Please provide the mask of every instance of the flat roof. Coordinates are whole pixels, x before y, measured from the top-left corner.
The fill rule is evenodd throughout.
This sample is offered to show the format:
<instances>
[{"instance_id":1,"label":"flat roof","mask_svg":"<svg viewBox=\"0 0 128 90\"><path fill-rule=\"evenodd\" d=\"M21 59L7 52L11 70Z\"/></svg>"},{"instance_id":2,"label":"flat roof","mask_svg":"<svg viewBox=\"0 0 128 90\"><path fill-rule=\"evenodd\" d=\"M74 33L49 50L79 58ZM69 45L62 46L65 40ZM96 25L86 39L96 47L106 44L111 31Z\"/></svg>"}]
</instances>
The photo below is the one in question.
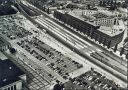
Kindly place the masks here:
<instances>
[{"instance_id":1,"label":"flat roof","mask_svg":"<svg viewBox=\"0 0 128 90\"><path fill-rule=\"evenodd\" d=\"M104 26L100 26L100 28L98 30L112 37L113 36L120 34L120 33L124 32L125 28L124 24L122 20L119 20L119 25L114 25L110 27ZM114 30L115 30L115 32L111 31Z\"/></svg>"},{"instance_id":2,"label":"flat roof","mask_svg":"<svg viewBox=\"0 0 128 90\"><path fill-rule=\"evenodd\" d=\"M79 15L74 14L76 13L70 12L68 14L81 20L91 25L96 26L97 26L97 25L88 21L84 21L84 18Z\"/></svg>"},{"instance_id":3,"label":"flat roof","mask_svg":"<svg viewBox=\"0 0 128 90\"><path fill-rule=\"evenodd\" d=\"M101 26L100 27L98 30L112 37L117 35L123 32L124 30L123 29L119 30L121 29L117 26L113 27ZM112 32L112 30L113 30L116 29L118 31ZM116 28L115 29L115 27L116 27Z\"/></svg>"},{"instance_id":4,"label":"flat roof","mask_svg":"<svg viewBox=\"0 0 128 90\"><path fill-rule=\"evenodd\" d=\"M82 11L78 9L79 10L76 9L72 11L70 10L65 10L67 11L62 10L58 10L59 12L65 14L66 11L67 13L68 14L83 21L87 23L96 27L97 25L88 21L84 21L84 18L80 16L83 14L80 15L80 11L82 14ZM78 14L78 12L79 12L79 13Z\"/></svg>"},{"instance_id":5,"label":"flat roof","mask_svg":"<svg viewBox=\"0 0 128 90\"><path fill-rule=\"evenodd\" d=\"M7 59L5 60L0 60L0 89L2 87L10 84L20 80L19 76L26 74L16 66L11 60Z\"/></svg>"}]
</instances>

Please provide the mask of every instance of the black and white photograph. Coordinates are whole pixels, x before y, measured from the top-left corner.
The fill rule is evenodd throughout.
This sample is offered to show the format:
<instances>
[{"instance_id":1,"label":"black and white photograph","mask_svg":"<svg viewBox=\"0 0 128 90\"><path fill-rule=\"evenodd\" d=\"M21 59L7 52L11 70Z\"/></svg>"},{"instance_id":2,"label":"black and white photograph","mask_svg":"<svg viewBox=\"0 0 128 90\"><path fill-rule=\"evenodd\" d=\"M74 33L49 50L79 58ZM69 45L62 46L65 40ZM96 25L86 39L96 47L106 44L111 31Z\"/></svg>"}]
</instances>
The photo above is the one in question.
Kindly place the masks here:
<instances>
[{"instance_id":1,"label":"black and white photograph","mask_svg":"<svg viewBox=\"0 0 128 90\"><path fill-rule=\"evenodd\" d=\"M128 90L128 27L128 0L0 0L0 90Z\"/></svg>"}]
</instances>

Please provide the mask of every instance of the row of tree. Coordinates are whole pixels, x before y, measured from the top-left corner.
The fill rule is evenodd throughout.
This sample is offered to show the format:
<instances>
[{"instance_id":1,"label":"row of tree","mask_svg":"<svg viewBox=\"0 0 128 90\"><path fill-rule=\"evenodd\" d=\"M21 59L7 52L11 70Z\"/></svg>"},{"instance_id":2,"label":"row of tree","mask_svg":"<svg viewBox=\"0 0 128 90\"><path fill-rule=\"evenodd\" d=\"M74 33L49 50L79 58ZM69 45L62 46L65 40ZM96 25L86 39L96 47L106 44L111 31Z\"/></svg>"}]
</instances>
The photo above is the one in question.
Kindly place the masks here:
<instances>
[{"instance_id":1,"label":"row of tree","mask_svg":"<svg viewBox=\"0 0 128 90\"><path fill-rule=\"evenodd\" d=\"M120 51L120 56L122 56L123 55L125 51L124 47L122 47ZM119 44L116 44L113 50L115 53L117 51L118 45ZM126 59L128 59L128 52L126 55Z\"/></svg>"},{"instance_id":2,"label":"row of tree","mask_svg":"<svg viewBox=\"0 0 128 90\"><path fill-rule=\"evenodd\" d=\"M49 8L47 8L44 6L43 5L42 11L47 12L45 13L50 14L50 12Z\"/></svg>"},{"instance_id":3,"label":"row of tree","mask_svg":"<svg viewBox=\"0 0 128 90\"><path fill-rule=\"evenodd\" d=\"M128 37L126 37L124 41L124 43L127 43L128 41Z\"/></svg>"}]
</instances>

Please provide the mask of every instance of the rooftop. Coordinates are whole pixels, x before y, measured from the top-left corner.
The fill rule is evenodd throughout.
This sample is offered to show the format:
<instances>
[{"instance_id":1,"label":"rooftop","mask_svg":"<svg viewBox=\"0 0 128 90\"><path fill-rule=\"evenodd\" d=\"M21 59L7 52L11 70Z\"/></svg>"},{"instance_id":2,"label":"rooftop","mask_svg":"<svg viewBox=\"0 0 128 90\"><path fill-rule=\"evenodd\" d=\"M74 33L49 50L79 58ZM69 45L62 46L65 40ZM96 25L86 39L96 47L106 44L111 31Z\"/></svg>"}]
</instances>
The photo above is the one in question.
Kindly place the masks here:
<instances>
[{"instance_id":1,"label":"rooftop","mask_svg":"<svg viewBox=\"0 0 128 90\"><path fill-rule=\"evenodd\" d=\"M19 76L20 76L24 74L26 74L18 68L13 62L8 59L6 60L0 60L0 87L2 87L10 84L19 80L20 80Z\"/></svg>"},{"instance_id":2,"label":"rooftop","mask_svg":"<svg viewBox=\"0 0 128 90\"><path fill-rule=\"evenodd\" d=\"M112 13L112 11L104 10L98 10L98 12L106 15L109 17L112 16L117 16L115 15L119 13L117 11L113 11Z\"/></svg>"},{"instance_id":3,"label":"rooftop","mask_svg":"<svg viewBox=\"0 0 128 90\"><path fill-rule=\"evenodd\" d=\"M74 9L73 11L69 10L64 11L62 10L57 10L60 12L64 14L65 14L66 11L67 13L68 14L83 21L86 22L91 25L96 26L97 26L97 25L91 22L87 21L84 20L86 19L82 17L82 15L83 11L78 9Z\"/></svg>"},{"instance_id":4,"label":"rooftop","mask_svg":"<svg viewBox=\"0 0 128 90\"><path fill-rule=\"evenodd\" d=\"M118 20L117 19L118 25L114 25L110 27L104 26L100 26L100 28L98 30L112 37L119 34L123 32L125 28L123 22L124 21ZM74 17L84 21L91 25L96 26L96 24L92 22L89 21L85 21L85 19L82 15L82 14L84 11L76 9L72 10L73 11L69 10L65 10L67 11L59 10L59 12L60 12L64 14L65 14L66 11L67 13L68 14ZM108 13L106 11L101 11L105 13L105 12ZM108 17L111 18L113 17Z\"/></svg>"},{"instance_id":5,"label":"rooftop","mask_svg":"<svg viewBox=\"0 0 128 90\"><path fill-rule=\"evenodd\" d=\"M114 25L110 27L104 26L100 26L100 28L98 30L112 37L113 36L117 35L123 32L125 29L123 22L120 20L119 21L119 25Z\"/></svg>"},{"instance_id":6,"label":"rooftop","mask_svg":"<svg viewBox=\"0 0 128 90\"><path fill-rule=\"evenodd\" d=\"M123 32L124 30L119 28L118 26L113 27L101 26L100 27L98 30L112 37L119 34ZM115 27L116 27L116 28L115 29ZM115 31L114 32L114 30L115 30Z\"/></svg>"}]
</instances>

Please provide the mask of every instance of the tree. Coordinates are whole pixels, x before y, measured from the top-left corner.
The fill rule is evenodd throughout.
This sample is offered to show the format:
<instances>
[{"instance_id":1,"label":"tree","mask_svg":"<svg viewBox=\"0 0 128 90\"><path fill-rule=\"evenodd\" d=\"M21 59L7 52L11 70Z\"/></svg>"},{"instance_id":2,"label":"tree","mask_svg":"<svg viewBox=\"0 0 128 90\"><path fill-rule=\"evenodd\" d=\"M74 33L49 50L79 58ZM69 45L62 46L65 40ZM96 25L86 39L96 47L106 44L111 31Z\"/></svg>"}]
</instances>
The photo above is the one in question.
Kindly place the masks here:
<instances>
[{"instance_id":1,"label":"tree","mask_svg":"<svg viewBox=\"0 0 128 90\"><path fill-rule=\"evenodd\" d=\"M100 1L99 4L99 6L103 6L102 3L102 1Z\"/></svg>"},{"instance_id":2,"label":"tree","mask_svg":"<svg viewBox=\"0 0 128 90\"><path fill-rule=\"evenodd\" d=\"M121 3L119 1L117 4L117 7L121 7Z\"/></svg>"},{"instance_id":3,"label":"tree","mask_svg":"<svg viewBox=\"0 0 128 90\"><path fill-rule=\"evenodd\" d=\"M112 6L111 4L109 10L113 10L112 11L118 8L117 7L114 3Z\"/></svg>"},{"instance_id":4,"label":"tree","mask_svg":"<svg viewBox=\"0 0 128 90\"><path fill-rule=\"evenodd\" d=\"M124 43L128 42L128 37L126 37L124 41Z\"/></svg>"},{"instance_id":5,"label":"tree","mask_svg":"<svg viewBox=\"0 0 128 90\"><path fill-rule=\"evenodd\" d=\"M127 3L123 3L122 8L127 8L128 7Z\"/></svg>"},{"instance_id":6,"label":"tree","mask_svg":"<svg viewBox=\"0 0 128 90\"><path fill-rule=\"evenodd\" d=\"M106 44L106 39L104 39L103 44L104 47Z\"/></svg>"},{"instance_id":7,"label":"tree","mask_svg":"<svg viewBox=\"0 0 128 90\"><path fill-rule=\"evenodd\" d=\"M111 45L111 41L109 41L107 47L109 49Z\"/></svg>"},{"instance_id":8,"label":"tree","mask_svg":"<svg viewBox=\"0 0 128 90\"><path fill-rule=\"evenodd\" d=\"M91 32L90 34L91 40L93 37L93 32Z\"/></svg>"},{"instance_id":9,"label":"tree","mask_svg":"<svg viewBox=\"0 0 128 90\"><path fill-rule=\"evenodd\" d=\"M12 54L15 54L16 52L15 48L11 48L9 49Z\"/></svg>"},{"instance_id":10,"label":"tree","mask_svg":"<svg viewBox=\"0 0 128 90\"><path fill-rule=\"evenodd\" d=\"M60 84L56 84L53 89L54 90L62 90L62 88Z\"/></svg>"},{"instance_id":11,"label":"tree","mask_svg":"<svg viewBox=\"0 0 128 90\"><path fill-rule=\"evenodd\" d=\"M120 56L122 56L124 53L124 47L123 47L120 52Z\"/></svg>"},{"instance_id":12,"label":"tree","mask_svg":"<svg viewBox=\"0 0 128 90\"><path fill-rule=\"evenodd\" d=\"M91 5L89 3L87 6L87 9L91 9Z\"/></svg>"},{"instance_id":13,"label":"tree","mask_svg":"<svg viewBox=\"0 0 128 90\"><path fill-rule=\"evenodd\" d=\"M102 42L102 38L103 37L99 36L99 44L103 43Z\"/></svg>"},{"instance_id":14,"label":"tree","mask_svg":"<svg viewBox=\"0 0 128 90\"><path fill-rule=\"evenodd\" d=\"M114 52L118 51L117 50L118 44L116 44L114 48Z\"/></svg>"},{"instance_id":15,"label":"tree","mask_svg":"<svg viewBox=\"0 0 128 90\"><path fill-rule=\"evenodd\" d=\"M76 81L70 77L69 80L72 82Z\"/></svg>"},{"instance_id":16,"label":"tree","mask_svg":"<svg viewBox=\"0 0 128 90\"><path fill-rule=\"evenodd\" d=\"M91 71L94 71L94 68L91 67Z\"/></svg>"},{"instance_id":17,"label":"tree","mask_svg":"<svg viewBox=\"0 0 128 90\"><path fill-rule=\"evenodd\" d=\"M106 1L103 1L102 6L105 7L106 7Z\"/></svg>"},{"instance_id":18,"label":"tree","mask_svg":"<svg viewBox=\"0 0 128 90\"><path fill-rule=\"evenodd\" d=\"M43 11L45 11L46 7L44 5L43 7Z\"/></svg>"},{"instance_id":19,"label":"tree","mask_svg":"<svg viewBox=\"0 0 128 90\"><path fill-rule=\"evenodd\" d=\"M128 52L126 55L126 59L128 59Z\"/></svg>"},{"instance_id":20,"label":"tree","mask_svg":"<svg viewBox=\"0 0 128 90\"><path fill-rule=\"evenodd\" d=\"M50 11L48 7L47 12L49 15L50 13Z\"/></svg>"}]
</instances>

